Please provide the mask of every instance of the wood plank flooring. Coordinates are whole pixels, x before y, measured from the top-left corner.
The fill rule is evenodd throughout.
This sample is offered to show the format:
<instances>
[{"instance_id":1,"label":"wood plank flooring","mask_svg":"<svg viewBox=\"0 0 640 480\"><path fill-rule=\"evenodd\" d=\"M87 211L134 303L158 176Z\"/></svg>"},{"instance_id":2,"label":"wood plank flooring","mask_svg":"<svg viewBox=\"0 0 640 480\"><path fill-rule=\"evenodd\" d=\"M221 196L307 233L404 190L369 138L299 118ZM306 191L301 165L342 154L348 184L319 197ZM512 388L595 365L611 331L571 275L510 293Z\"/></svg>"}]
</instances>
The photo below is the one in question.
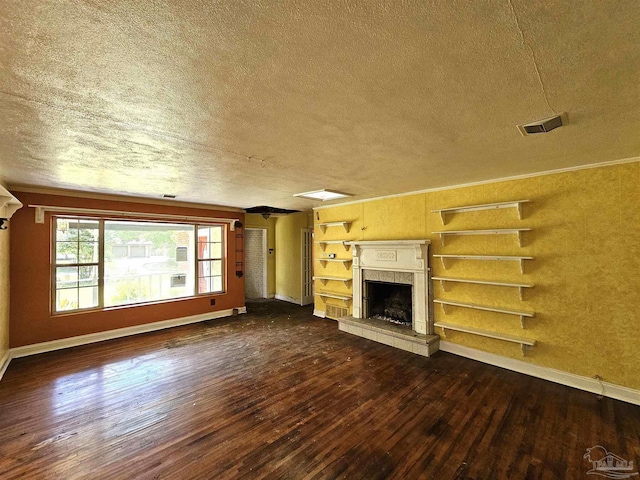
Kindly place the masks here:
<instances>
[{"instance_id":1,"label":"wood plank flooring","mask_svg":"<svg viewBox=\"0 0 640 480\"><path fill-rule=\"evenodd\" d=\"M586 478L591 465L583 458L587 448L597 444L637 465L640 460L640 408L443 353L427 359L338 331L336 322L312 317L311 310L274 300L248 304L249 314L13 360L0 384L0 478L113 479L386 479L563 479Z\"/></svg>"}]
</instances>

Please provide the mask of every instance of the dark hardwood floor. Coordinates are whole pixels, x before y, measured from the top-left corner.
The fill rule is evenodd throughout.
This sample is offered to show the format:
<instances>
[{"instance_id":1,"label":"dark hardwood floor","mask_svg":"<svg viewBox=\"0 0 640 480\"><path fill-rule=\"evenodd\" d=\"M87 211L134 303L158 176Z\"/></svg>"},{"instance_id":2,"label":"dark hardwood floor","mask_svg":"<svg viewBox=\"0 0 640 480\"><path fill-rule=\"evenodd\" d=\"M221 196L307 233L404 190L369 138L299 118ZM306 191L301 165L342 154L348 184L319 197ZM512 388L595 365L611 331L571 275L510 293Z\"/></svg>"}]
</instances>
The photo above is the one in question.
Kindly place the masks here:
<instances>
[{"instance_id":1,"label":"dark hardwood floor","mask_svg":"<svg viewBox=\"0 0 640 480\"><path fill-rule=\"evenodd\" d=\"M336 321L313 318L310 310L274 300L248 304L249 314L13 360L0 384L0 478L187 479L287 478L292 479L375 478L480 479L585 479L591 466L583 457L588 447L599 445L637 465L640 460L640 408L444 353L428 359L337 331Z\"/></svg>"}]
</instances>

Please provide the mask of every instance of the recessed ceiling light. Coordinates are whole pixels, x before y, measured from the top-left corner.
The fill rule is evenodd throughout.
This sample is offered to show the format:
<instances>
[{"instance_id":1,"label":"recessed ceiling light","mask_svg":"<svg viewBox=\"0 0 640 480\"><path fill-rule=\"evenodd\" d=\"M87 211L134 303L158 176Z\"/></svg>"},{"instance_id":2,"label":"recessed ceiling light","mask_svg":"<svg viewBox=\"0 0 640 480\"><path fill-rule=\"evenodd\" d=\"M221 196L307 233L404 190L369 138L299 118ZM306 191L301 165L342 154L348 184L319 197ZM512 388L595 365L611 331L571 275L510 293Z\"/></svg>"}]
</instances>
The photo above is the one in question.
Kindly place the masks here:
<instances>
[{"instance_id":1,"label":"recessed ceiling light","mask_svg":"<svg viewBox=\"0 0 640 480\"><path fill-rule=\"evenodd\" d=\"M313 191L296 194L292 196L316 200L324 201L338 199L348 197L353 195L325 189Z\"/></svg>"}]
</instances>

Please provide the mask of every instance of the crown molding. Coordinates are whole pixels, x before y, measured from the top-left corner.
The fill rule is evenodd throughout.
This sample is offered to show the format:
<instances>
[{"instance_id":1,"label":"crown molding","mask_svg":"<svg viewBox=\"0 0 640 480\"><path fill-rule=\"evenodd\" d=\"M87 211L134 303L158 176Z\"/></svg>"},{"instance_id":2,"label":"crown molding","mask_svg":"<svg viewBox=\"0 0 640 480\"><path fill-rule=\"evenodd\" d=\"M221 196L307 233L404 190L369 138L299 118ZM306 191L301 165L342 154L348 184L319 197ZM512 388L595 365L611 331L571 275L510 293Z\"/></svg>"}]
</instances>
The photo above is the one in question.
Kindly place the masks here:
<instances>
[{"instance_id":1,"label":"crown molding","mask_svg":"<svg viewBox=\"0 0 640 480\"><path fill-rule=\"evenodd\" d=\"M311 208L313 211L356 204L385 199L402 197L461 188L484 185L508 181L518 180L577 171L625 164L629 163L640 162L640 156L629 158L597 163L557 169L514 176L485 180L481 181L426 189L408 192L368 198L339 203L339 202Z\"/></svg>"}]
</instances>

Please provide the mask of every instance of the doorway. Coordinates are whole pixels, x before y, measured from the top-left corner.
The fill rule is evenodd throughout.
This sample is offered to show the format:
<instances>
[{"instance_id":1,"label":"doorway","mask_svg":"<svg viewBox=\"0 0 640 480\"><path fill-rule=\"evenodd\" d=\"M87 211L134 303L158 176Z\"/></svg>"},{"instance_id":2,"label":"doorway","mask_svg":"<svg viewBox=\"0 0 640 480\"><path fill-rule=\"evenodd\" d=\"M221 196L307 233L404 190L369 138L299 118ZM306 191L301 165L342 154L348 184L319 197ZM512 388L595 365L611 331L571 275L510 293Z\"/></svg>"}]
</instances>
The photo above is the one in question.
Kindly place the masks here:
<instances>
[{"instance_id":1,"label":"doorway","mask_svg":"<svg viewBox=\"0 0 640 480\"><path fill-rule=\"evenodd\" d=\"M245 298L249 299L256 298L268 298L267 283L267 230L259 228L246 228L245 233Z\"/></svg>"}]
</instances>

